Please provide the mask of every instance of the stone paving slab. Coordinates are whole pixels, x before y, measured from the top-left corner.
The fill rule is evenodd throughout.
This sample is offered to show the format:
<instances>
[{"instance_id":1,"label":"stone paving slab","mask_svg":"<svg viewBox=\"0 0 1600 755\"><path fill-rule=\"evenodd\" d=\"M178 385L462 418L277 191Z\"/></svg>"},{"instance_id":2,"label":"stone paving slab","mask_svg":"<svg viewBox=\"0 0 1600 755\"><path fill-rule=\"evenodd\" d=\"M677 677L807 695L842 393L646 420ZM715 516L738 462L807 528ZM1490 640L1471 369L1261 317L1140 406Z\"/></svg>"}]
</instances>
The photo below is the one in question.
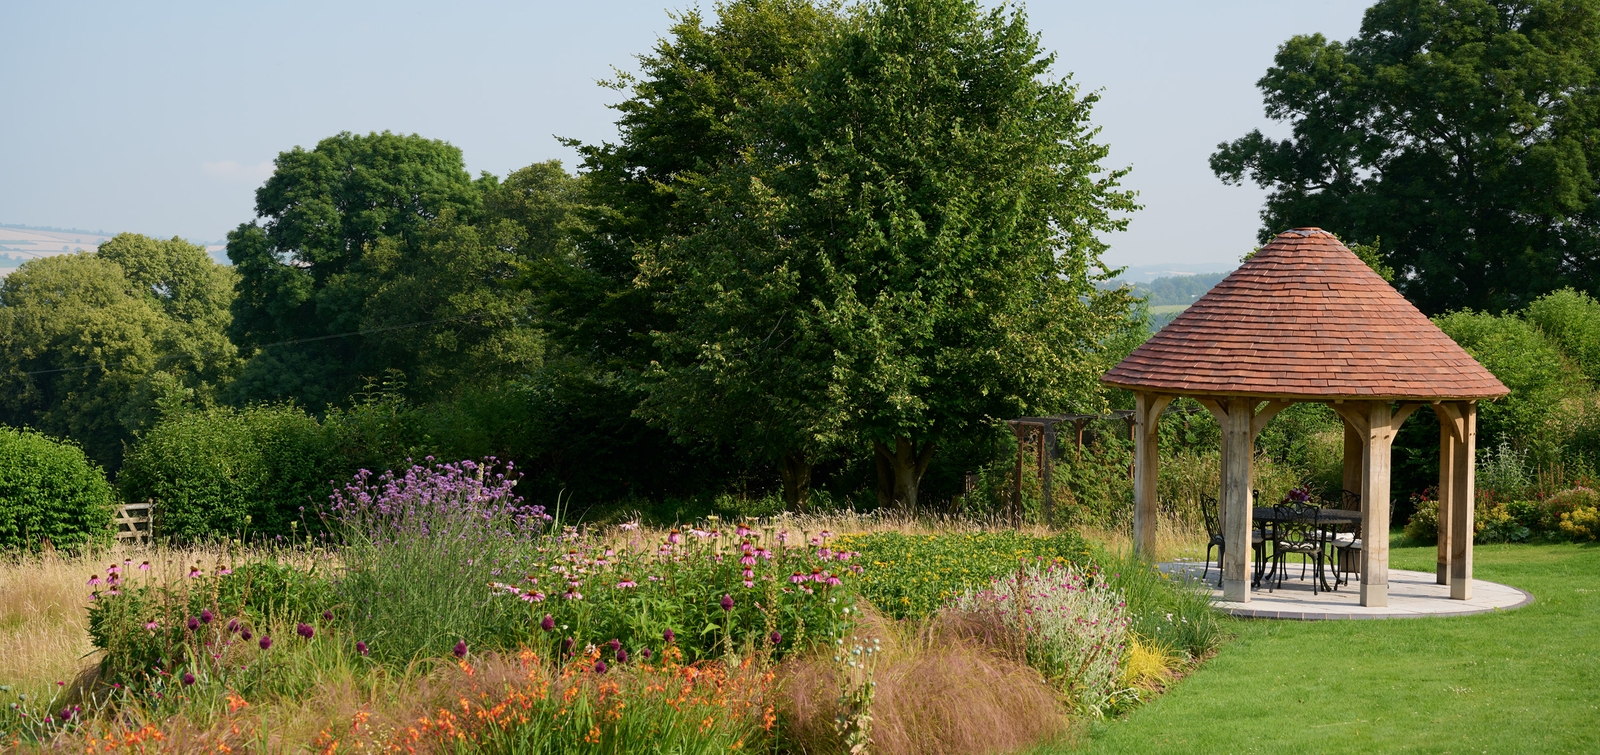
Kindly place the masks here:
<instances>
[{"instance_id":1,"label":"stone paving slab","mask_svg":"<svg viewBox=\"0 0 1600 755\"><path fill-rule=\"evenodd\" d=\"M1213 563L1207 581L1212 588L1214 606L1240 617L1306 620L1417 618L1432 616L1457 616L1516 609L1533 602L1533 595L1514 587L1482 580L1473 580L1472 600L1462 601L1449 599L1449 586L1437 584L1435 573L1390 569L1389 606L1369 608L1359 605L1359 578L1353 575L1351 582L1335 591L1319 591L1313 595L1309 570L1304 581L1297 578L1298 570L1291 567L1291 574L1277 590L1270 591L1264 586L1252 592L1250 602L1223 601L1221 590L1216 587L1217 567ZM1159 565L1164 572L1199 580L1206 566L1199 562L1170 562Z\"/></svg>"}]
</instances>

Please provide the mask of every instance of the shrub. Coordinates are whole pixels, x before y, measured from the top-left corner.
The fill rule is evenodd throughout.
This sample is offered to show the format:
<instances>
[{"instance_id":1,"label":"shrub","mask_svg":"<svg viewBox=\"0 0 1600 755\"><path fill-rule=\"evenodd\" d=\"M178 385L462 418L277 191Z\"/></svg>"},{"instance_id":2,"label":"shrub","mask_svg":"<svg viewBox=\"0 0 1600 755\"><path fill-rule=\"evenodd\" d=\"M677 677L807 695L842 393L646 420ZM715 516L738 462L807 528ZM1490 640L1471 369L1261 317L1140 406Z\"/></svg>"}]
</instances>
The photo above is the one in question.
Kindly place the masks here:
<instances>
[{"instance_id":1,"label":"shrub","mask_svg":"<svg viewBox=\"0 0 1600 755\"><path fill-rule=\"evenodd\" d=\"M1069 696L1079 708L1099 717L1109 709L1120 689L1121 665L1129 639L1129 622L1121 593L1068 566L1045 562L1020 567L1013 575L997 580L986 589L967 592L954 603L958 611L999 616L1024 639L1028 663Z\"/></svg>"},{"instance_id":2,"label":"shrub","mask_svg":"<svg viewBox=\"0 0 1600 755\"><path fill-rule=\"evenodd\" d=\"M1161 649L1164 653L1196 659L1205 657L1219 646L1225 633L1220 614L1211 607L1211 588L1204 583L1177 581L1154 565L1129 553L1116 556L1102 556L1097 561L1098 580L1124 596L1131 631L1149 647Z\"/></svg>"},{"instance_id":3,"label":"shrub","mask_svg":"<svg viewBox=\"0 0 1600 755\"><path fill-rule=\"evenodd\" d=\"M71 442L55 440L31 430L0 427L0 548L38 548L47 542L57 547L74 546L110 537L115 504L113 490L99 467L88 460L80 448Z\"/></svg>"},{"instance_id":4,"label":"shrub","mask_svg":"<svg viewBox=\"0 0 1600 755\"><path fill-rule=\"evenodd\" d=\"M235 409L224 408L182 413L166 417L143 435L130 450L117 482L130 500L150 499L156 502L156 524L159 535L184 542L217 535L234 536L247 532L269 536L289 535L291 521L316 527L318 510L327 495L332 464L317 420L294 406Z\"/></svg>"},{"instance_id":5,"label":"shrub","mask_svg":"<svg viewBox=\"0 0 1600 755\"><path fill-rule=\"evenodd\" d=\"M1580 507L1569 513L1562 514L1558 527L1560 531L1575 540L1582 541L1592 541L1600 537L1600 510L1589 507Z\"/></svg>"},{"instance_id":6,"label":"shrub","mask_svg":"<svg viewBox=\"0 0 1600 755\"><path fill-rule=\"evenodd\" d=\"M928 617L965 592L985 587L996 578L1014 572L1021 561L1041 558L1066 563L1087 563L1092 552L1086 542L1075 533L1062 533L1046 538L1008 530L933 535L912 535L892 532L845 536L836 541L837 548L858 552L858 560L865 570L855 582L856 589L883 613L894 618Z\"/></svg>"},{"instance_id":7,"label":"shrub","mask_svg":"<svg viewBox=\"0 0 1600 755\"><path fill-rule=\"evenodd\" d=\"M1547 533L1558 533L1563 532L1560 526L1562 518L1582 508L1600 508L1600 492L1584 487L1578 487L1559 492L1537 503L1538 528Z\"/></svg>"}]
</instances>

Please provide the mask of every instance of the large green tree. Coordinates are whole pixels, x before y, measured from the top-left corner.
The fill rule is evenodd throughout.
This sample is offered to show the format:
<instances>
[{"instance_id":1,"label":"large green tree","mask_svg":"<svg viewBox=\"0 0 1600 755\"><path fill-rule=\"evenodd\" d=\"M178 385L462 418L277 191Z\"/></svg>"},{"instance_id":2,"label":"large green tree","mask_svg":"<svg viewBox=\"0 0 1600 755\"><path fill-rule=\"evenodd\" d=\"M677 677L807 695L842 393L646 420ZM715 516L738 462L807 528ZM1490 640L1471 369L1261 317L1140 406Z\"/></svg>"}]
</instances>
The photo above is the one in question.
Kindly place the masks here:
<instances>
[{"instance_id":1,"label":"large green tree","mask_svg":"<svg viewBox=\"0 0 1600 755\"><path fill-rule=\"evenodd\" d=\"M119 234L91 252L27 261L0 284L0 403L0 422L36 427L48 433L75 439L94 460L114 469L120 465L124 444L168 407L210 404L241 367L236 349L227 337L234 273L212 261L203 248L176 238L162 241L134 234Z\"/></svg>"},{"instance_id":2,"label":"large green tree","mask_svg":"<svg viewBox=\"0 0 1600 755\"><path fill-rule=\"evenodd\" d=\"M1600 291L1600 188L1595 173L1600 157L1600 8L1596 0L1382 0L1367 10L1359 35L1343 44L1317 35L1295 36L1279 48L1274 65L1260 81L1268 117L1291 126L1292 136L1276 140L1256 131L1220 147L1211 159L1212 170L1228 184L1249 178L1270 191L1263 213L1262 241L1289 226L1320 226L1362 243L1381 238L1385 260L1399 271L1397 286L1429 314L1464 307L1497 311L1521 308L1541 294L1566 286Z\"/></svg>"},{"instance_id":3,"label":"large green tree","mask_svg":"<svg viewBox=\"0 0 1600 755\"><path fill-rule=\"evenodd\" d=\"M231 336L252 356L233 392L239 400L294 398L311 407L343 404L364 385L383 376L402 374L409 396L428 400L468 384L515 375L538 364L542 344L528 317L527 292L511 284L520 270L519 246L528 236L517 222L484 213L484 194L501 190L499 183L487 177L476 184L465 171L460 150L444 142L386 133L361 136L344 133L324 140L310 151L298 148L279 155L274 173L257 192L257 222L245 223L229 235L228 252L240 275Z\"/></svg>"},{"instance_id":4,"label":"large green tree","mask_svg":"<svg viewBox=\"0 0 1600 755\"><path fill-rule=\"evenodd\" d=\"M1132 196L1116 186L1122 172L1101 169L1107 148L1094 142L1089 116L1094 99L1052 74L1053 56L1043 52L1020 11L986 11L964 0L894 0L867 5L827 43L790 95L777 90L767 105L724 122L748 129L747 148L703 180L683 181L699 192L693 226L647 253L643 287L658 296L678 327L661 332L663 413L677 412L680 422L746 420L774 450L810 455L851 437L871 444L880 469L880 499L916 508L920 481L941 438L968 433L999 418L1097 401L1098 353L1129 315L1126 291L1099 292L1093 284L1106 278L1099 235L1122 227L1121 213L1135 209Z\"/></svg>"}]
</instances>

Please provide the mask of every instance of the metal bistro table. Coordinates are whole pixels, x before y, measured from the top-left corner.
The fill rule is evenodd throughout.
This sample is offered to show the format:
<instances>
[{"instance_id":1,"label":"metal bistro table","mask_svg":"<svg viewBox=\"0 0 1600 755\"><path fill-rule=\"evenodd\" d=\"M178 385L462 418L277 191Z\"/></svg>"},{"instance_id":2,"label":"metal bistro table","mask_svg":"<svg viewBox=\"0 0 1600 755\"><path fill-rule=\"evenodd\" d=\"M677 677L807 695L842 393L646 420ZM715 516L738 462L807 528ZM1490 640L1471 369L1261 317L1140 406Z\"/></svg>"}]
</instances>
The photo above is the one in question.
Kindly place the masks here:
<instances>
[{"instance_id":1,"label":"metal bistro table","mask_svg":"<svg viewBox=\"0 0 1600 755\"><path fill-rule=\"evenodd\" d=\"M1349 527L1354 541L1361 538L1362 511L1333 508L1319 508L1318 513L1318 524L1332 529ZM1252 518L1255 523L1276 523L1286 519L1279 508L1272 506L1254 506L1252 512ZM1348 556L1348 548L1340 548L1334 565L1336 582L1339 573L1356 573L1359 558ZM1265 575L1265 565L1262 561L1258 565L1252 587L1257 589ZM1261 554L1264 559L1266 542L1262 544Z\"/></svg>"}]
</instances>

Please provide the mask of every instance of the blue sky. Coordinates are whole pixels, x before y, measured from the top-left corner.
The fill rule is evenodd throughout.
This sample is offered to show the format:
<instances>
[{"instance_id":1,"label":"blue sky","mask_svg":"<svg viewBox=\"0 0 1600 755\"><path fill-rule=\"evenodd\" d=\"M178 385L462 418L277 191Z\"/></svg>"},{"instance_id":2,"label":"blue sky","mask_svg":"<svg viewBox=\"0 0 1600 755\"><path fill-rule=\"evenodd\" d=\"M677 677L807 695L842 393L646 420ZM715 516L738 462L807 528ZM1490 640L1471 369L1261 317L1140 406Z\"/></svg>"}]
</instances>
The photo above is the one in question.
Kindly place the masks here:
<instances>
[{"instance_id":1,"label":"blue sky","mask_svg":"<svg viewBox=\"0 0 1600 755\"><path fill-rule=\"evenodd\" d=\"M668 11L696 5L672 0L564 2L79 3L7 0L0 11L0 222L138 232L211 242L253 216L253 194L278 152L343 131L391 130L444 139L463 149L470 170L501 174L536 161L558 157L573 168L573 154L553 138L611 139L614 93L595 85L615 67L626 69L668 29ZM1254 87L1279 44L1294 34L1320 32L1338 40L1354 36L1366 1L1144 2L1036 2L1025 5L1033 26L1058 57L1057 69L1103 97L1093 117L1111 148L1110 165L1134 168L1125 184L1139 191L1146 209L1134 216L1129 232L1113 235L1107 261L1120 266L1233 263L1254 244L1262 193L1253 187L1225 187L1212 176L1205 162L1217 143L1259 127L1273 133Z\"/></svg>"}]
</instances>

